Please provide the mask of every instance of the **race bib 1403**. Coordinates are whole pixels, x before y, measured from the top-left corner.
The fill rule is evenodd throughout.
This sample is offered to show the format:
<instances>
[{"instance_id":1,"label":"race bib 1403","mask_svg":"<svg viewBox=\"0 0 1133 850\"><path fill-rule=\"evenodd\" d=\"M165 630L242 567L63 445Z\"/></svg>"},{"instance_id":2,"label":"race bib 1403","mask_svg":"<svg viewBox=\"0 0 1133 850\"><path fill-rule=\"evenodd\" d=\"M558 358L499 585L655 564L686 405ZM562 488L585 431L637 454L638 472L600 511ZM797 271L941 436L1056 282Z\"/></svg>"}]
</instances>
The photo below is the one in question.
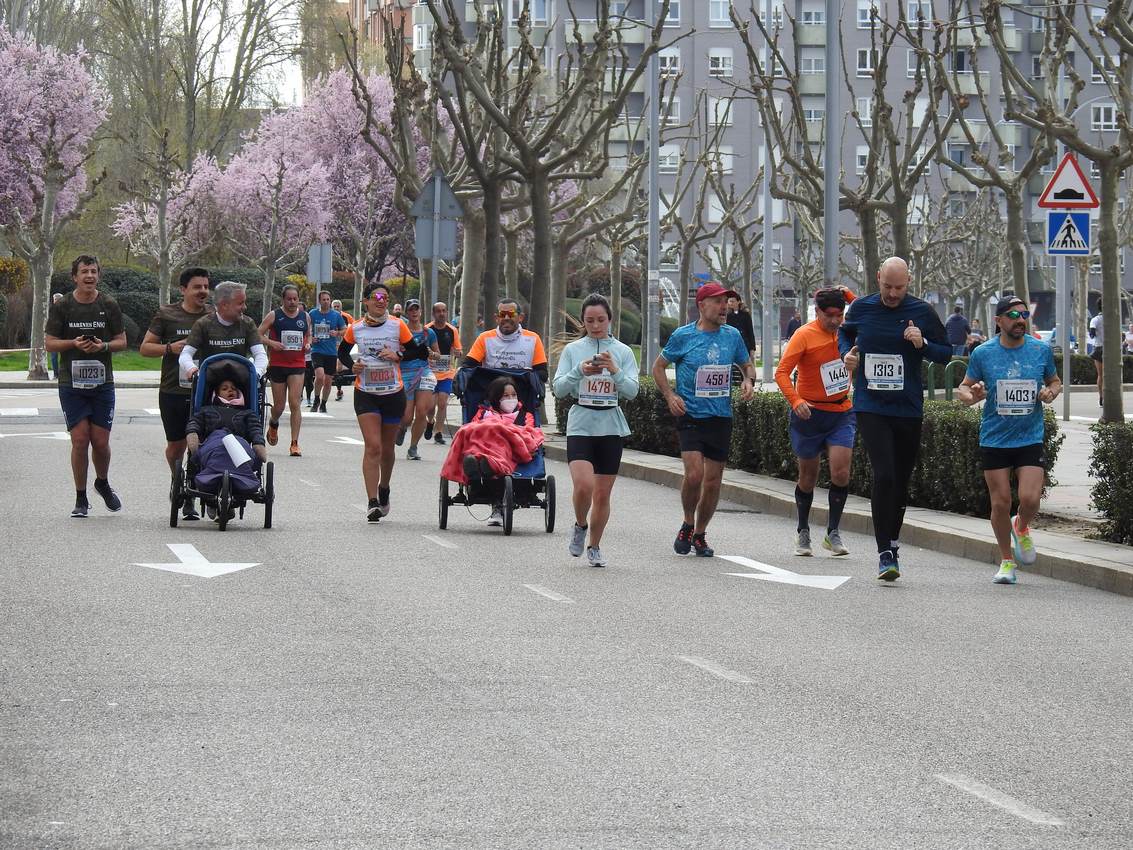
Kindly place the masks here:
<instances>
[{"instance_id":1,"label":"race bib 1403","mask_svg":"<svg viewBox=\"0 0 1133 850\"><path fill-rule=\"evenodd\" d=\"M1032 380L1007 380L1001 379L996 381L996 412L1003 416L1021 416L1030 414L1033 410L1037 399L1037 383Z\"/></svg>"}]
</instances>

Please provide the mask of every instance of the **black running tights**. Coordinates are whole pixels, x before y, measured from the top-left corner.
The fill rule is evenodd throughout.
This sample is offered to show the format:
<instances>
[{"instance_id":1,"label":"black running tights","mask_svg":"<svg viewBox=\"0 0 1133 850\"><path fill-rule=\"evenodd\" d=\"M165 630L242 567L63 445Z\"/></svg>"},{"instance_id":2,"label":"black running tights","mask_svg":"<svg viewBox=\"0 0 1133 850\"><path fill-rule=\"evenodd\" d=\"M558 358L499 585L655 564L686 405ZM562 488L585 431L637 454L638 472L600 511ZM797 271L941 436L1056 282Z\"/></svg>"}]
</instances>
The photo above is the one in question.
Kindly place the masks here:
<instances>
[{"instance_id":1,"label":"black running tights","mask_svg":"<svg viewBox=\"0 0 1133 850\"><path fill-rule=\"evenodd\" d=\"M862 438L872 469L871 511L878 553L892 549L891 541L898 540L904 517L910 479L917 460L921 438L922 418L886 416L859 411L856 415L858 431Z\"/></svg>"}]
</instances>

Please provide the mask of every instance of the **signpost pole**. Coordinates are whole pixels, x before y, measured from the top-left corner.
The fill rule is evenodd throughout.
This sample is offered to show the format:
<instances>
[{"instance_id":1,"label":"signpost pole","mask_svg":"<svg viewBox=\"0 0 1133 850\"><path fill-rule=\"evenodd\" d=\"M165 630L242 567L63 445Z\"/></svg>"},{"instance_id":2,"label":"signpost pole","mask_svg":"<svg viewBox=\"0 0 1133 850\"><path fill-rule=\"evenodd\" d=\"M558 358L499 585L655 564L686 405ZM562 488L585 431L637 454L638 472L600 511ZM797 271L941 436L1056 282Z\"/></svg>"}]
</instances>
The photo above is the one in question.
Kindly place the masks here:
<instances>
[{"instance_id":1,"label":"signpost pole","mask_svg":"<svg viewBox=\"0 0 1133 850\"><path fill-rule=\"evenodd\" d=\"M1057 326L1056 336L1062 348L1063 420L1069 422L1070 410L1070 381L1072 357L1070 339L1070 320L1069 287L1066 258L1061 256L1056 259L1056 304Z\"/></svg>"},{"instance_id":2,"label":"signpost pole","mask_svg":"<svg viewBox=\"0 0 1133 850\"><path fill-rule=\"evenodd\" d=\"M438 271L441 216L441 181L438 176L434 181L433 193L432 242L432 254L430 274L430 289L429 314L425 313L423 308L422 316L431 314L431 306L438 301Z\"/></svg>"}]
</instances>

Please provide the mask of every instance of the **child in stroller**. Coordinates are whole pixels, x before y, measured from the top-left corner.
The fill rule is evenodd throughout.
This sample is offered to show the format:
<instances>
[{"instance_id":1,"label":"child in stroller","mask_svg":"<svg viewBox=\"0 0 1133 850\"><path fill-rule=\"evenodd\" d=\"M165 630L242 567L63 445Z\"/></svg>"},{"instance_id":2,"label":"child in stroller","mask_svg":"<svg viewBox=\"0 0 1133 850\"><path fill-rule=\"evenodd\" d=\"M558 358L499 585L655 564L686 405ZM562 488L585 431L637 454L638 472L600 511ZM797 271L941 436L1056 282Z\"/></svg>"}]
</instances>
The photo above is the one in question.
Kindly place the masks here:
<instances>
[{"instance_id":1,"label":"child in stroller","mask_svg":"<svg viewBox=\"0 0 1133 850\"><path fill-rule=\"evenodd\" d=\"M512 475L520 464L530 462L545 439L542 430L536 425L534 415L526 411L519 399L514 379L505 375L494 379L488 388L483 402L469 420L456 433L441 473L444 478L463 484L481 484L495 476Z\"/></svg>"},{"instance_id":2,"label":"child in stroller","mask_svg":"<svg viewBox=\"0 0 1133 850\"><path fill-rule=\"evenodd\" d=\"M267 460L267 456L261 420L256 410L247 408L244 394L235 375L221 373L214 389L205 393L210 403L203 405L191 414L187 428L187 442L190 455L190 468L194 489L207 493L217 493L226 471L236 493L240 495L250 495L259 491L260 483L255 472L259 465ZM247 460L240 460L240 451L230 451L224 440L229 434L235 438Z\"/></svg>"}]
</instances>

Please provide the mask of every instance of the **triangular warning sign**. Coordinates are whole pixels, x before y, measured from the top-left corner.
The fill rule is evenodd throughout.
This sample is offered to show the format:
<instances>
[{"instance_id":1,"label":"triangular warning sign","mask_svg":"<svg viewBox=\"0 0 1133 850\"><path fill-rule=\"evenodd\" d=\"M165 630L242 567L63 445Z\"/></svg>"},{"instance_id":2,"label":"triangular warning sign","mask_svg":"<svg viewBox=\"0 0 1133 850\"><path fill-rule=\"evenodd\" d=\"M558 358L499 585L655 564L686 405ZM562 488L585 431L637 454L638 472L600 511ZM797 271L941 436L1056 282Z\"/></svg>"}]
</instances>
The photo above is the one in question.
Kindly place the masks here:
<instances>
[{"instance_id":1,"label":"triangular warning sign","mask_svg":"<svg viewBox=\"0 0 1133 850\"><path fill-rule=\"evenodd\" d=\"M1040 208L1051 209L1094 209L1100 205L1097 197L1072 153L1067 153L1063 157L1037 203Z\"/></svg>"},{"instance_id":2,"label":"triangular warning sign","mask_svg":"<svg viewBox=\"0 0 1133 850\"><path fill-rule=\"evenodd\" d=\"M1054 237L1050 248L1058 250L1084 250L1089 248L1088 242L1079 229L1072 216L1067 214L1057 233Z\"/></svg>"}]
</instances>

